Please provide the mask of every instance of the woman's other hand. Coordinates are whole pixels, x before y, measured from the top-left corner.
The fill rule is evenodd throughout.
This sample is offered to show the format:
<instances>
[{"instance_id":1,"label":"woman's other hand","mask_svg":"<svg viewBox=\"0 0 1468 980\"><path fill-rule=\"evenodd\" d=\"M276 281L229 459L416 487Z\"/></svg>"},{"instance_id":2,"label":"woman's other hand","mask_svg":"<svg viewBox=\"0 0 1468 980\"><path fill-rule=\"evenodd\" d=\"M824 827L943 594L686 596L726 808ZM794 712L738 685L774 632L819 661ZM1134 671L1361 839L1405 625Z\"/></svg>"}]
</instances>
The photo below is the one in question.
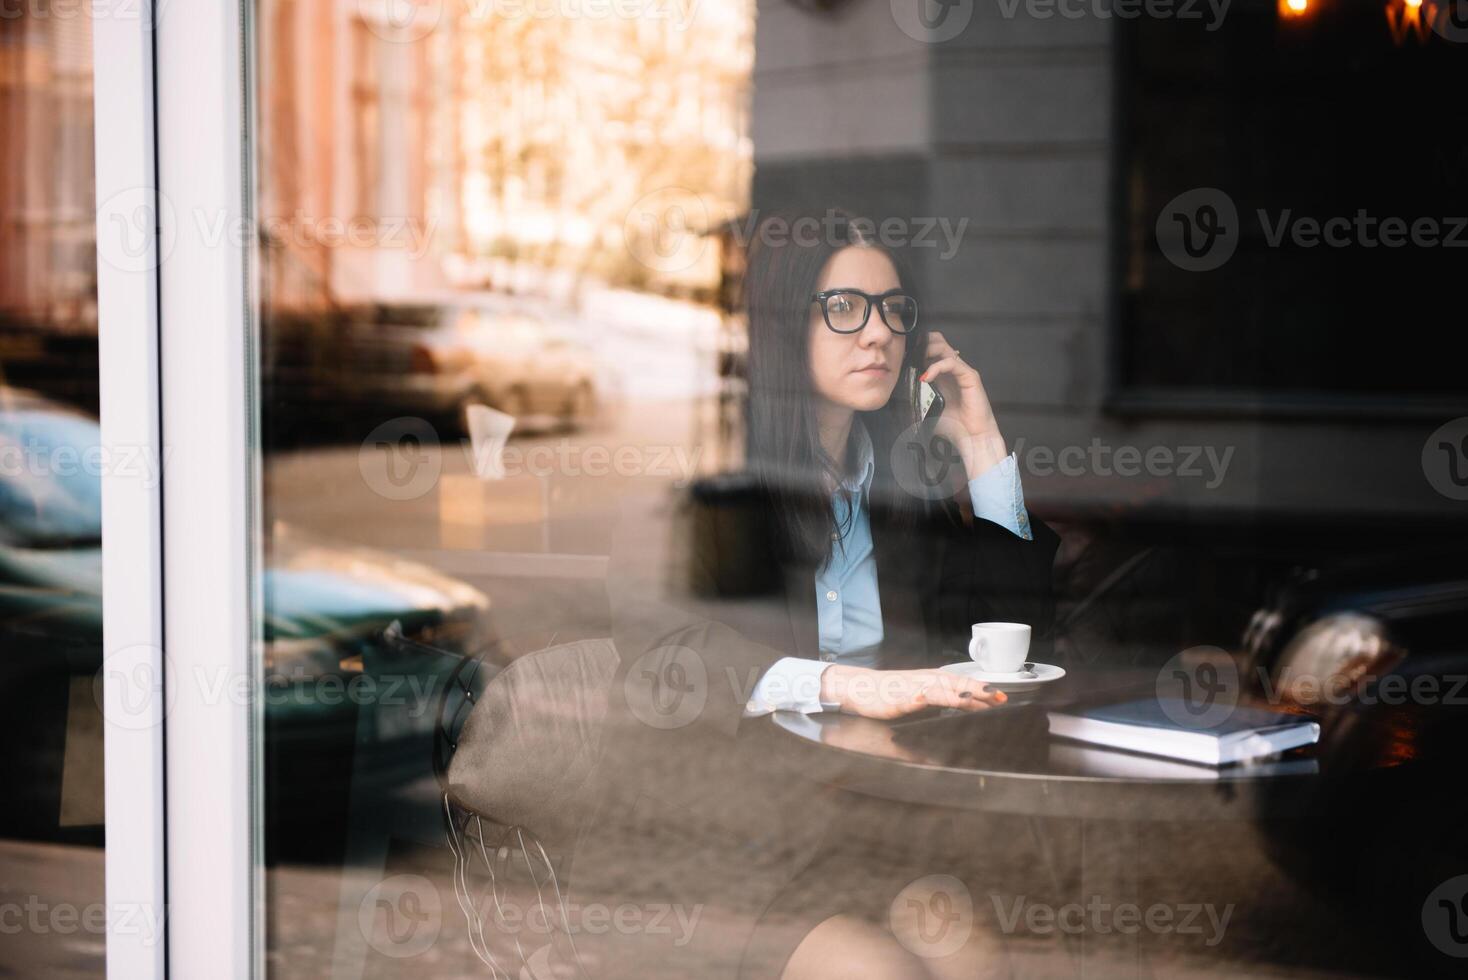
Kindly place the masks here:
<instances>
[{"instance_id":1,"label":"woman's other hand","mask_svg":"<svg viewBox=\"0 0 1468 980\"><path fill-rule=\"evenodd\" d=\"M900 670L877 670L833 664L821 674L821 699L823 703L839 705L842 711L876 719L893 719L932 707L954 708L970 711L982 710L1007 701L1006 694L989 689L984 683L934 669Z\"/></svg>"},{"instance_id":2,"label":"woman's other hand","mask_svg":"<svg viewBox=\"0 0 1468 980\"><path fill-rule=\"evenodd\" d=\"M959 353L939 331L928 333L925 357L926 368L920 379L931 384L942 394L947 406L944 417L956 420L967 434L966 444L959 447L969 478L976 477L1008 456L1006 444L999 430L988 395L979 372L960 358Z\"/></svg>"}]
</instances>

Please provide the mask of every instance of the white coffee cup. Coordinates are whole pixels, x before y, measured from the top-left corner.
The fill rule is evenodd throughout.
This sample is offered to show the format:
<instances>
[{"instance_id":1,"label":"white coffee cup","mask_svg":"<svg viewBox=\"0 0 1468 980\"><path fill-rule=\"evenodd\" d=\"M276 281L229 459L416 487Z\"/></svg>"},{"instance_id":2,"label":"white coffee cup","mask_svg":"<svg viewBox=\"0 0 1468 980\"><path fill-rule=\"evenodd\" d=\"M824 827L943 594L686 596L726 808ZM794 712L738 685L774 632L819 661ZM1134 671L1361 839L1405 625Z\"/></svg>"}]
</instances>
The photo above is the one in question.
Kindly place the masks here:
<instances>
[{"instance_id":1,"label":"white coffee cup","mask_svg":"<svg viewBox=\"0 0 1468 980\"><path fill-rule=\"evenodd\" d=\"M982 671L996 673L1013 673L1021 670L1026 660L1031 638L1031 628L1028 624L997 622L978 623L972 626L972 638L968 647L969 654Z\"/></svg>"}]
</instances>

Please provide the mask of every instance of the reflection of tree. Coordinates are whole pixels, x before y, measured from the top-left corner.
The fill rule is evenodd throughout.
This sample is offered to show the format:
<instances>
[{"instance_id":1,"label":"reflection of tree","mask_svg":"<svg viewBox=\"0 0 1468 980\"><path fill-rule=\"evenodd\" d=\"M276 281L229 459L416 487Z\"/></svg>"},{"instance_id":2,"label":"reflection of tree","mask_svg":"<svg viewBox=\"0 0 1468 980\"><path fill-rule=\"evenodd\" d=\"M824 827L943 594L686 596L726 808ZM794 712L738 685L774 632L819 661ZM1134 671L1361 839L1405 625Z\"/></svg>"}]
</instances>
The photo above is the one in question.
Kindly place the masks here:
<instances>
[{"instance_id":1,"label":"reflection of tree","mask_svg":"<svg viewBox=\"0 0 1468 980\"><path fill-rule=\"evenodd\" d=\"M752 5L746 0L695 5L683 30L675 18L686 16L674 5L656 5L670 15L664 19L546 16L479 17L462 10L455 26L459 86L454 103L456 140L463 153L452 196L457 201L465 251L478 255L501 255L627 282L645 273L622 246L624 220L641 197L666 188L682 188L700 200L711 221L734 214L746 207L750 169L746 108L752 53Z\"/></svg>"},{"instance_id":2,"label":"reflection of tree","mask_svg":"<svg viewBox=\"0 0 1468 980\"><path fill-rule=\"evenodd\" d=\"M747 125L753 22L753 0L446 0L442 18L427 37L397 36L356 0L262 0L259 5L260 211L262 219L407 218L431 225L433 255L421 263L374 248L329 247L304 235L263 239L266 292L273 306L308 310L436 285L438 261L451 253L473 259L503 257L540 267L638 285L653 273L629 256L622 230L632 206L651 192L673 187L687 191L691 215L714 222L745 210L751 170ZM701 267L667 285L716 282L715 249ZM645 17L615 17L615 11L641 3Z\"/></svg>"}]
</instances>

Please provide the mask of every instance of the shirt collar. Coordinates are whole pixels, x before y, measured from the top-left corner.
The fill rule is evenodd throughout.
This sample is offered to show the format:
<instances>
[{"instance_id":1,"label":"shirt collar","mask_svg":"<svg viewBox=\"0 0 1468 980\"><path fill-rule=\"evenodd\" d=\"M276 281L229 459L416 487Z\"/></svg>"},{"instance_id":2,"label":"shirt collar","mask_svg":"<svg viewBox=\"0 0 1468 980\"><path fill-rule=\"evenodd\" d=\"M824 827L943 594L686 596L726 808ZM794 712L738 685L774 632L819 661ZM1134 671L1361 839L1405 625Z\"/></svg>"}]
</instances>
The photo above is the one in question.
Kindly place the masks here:
<instances>
[{"instance_id":1,"label":"shirt collar","mask_svg":"<svg viewBox=\"0 0 1468 980\"><path fill-rule=\"evenodd\" d=\"M874 475L874 451L870 437L860 420L854 419L850 436L854 442L856 468L855 473L844 478L841 482L841 488L852 494L865 492L869 487Z\"/></svg>"}]
</instances>

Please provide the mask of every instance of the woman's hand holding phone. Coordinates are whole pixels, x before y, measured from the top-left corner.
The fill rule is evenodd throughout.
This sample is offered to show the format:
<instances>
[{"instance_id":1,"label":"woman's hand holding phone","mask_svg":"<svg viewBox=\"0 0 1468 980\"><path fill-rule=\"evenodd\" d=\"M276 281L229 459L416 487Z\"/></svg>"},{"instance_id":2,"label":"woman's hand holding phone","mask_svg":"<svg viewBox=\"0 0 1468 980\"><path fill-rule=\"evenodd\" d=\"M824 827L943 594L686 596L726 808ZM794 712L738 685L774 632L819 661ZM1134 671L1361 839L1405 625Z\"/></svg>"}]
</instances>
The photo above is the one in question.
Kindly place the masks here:
<instances>
[{"instance_id":1,"label":"woman's hand holding phone","mask_svg":"<svg viewBox=\"0 0 1468 980\"><path fill-rule=\"evenodd\" d=\"M952 347L939 331L928 333L925 360L926 367L919 380L932 384L943 397L945 417L952 418L961 425L967 437L959 447L969 478L975 477L1002 461L1008 455L1007 446L997 424L988 395L979 372L960 358L958 350Z\"/></svg>"},{"instance_id":2,"label":"woman's hand holding phone","mask_svg":"<svg viewBox=\"0 0 1468 980\"><path fill-rule=\"evenodd\" d=\"M837 704L842 711L876 719L894 719L933 707L978 711L1007 701L1006 694L991 690L982 682L934 669L897 670L878 670L833 664L821 674L821 699L824 704Z\"/></svg>"}]
</instances>

